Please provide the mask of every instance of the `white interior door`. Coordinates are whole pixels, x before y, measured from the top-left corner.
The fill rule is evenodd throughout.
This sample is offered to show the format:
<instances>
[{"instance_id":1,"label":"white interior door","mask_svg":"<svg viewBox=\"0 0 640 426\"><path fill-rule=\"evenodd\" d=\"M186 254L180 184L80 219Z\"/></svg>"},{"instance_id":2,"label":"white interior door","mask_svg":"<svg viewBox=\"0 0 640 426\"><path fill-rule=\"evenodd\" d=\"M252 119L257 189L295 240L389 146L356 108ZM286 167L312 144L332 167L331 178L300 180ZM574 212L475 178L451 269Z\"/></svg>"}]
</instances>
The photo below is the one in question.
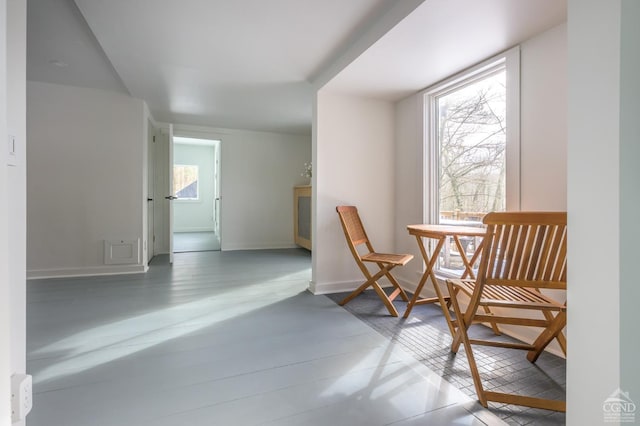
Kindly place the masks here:
<instances>
[{"instance_id":1,"label":"white interior door","mask_svg":"<svg viewBox=\"0 0 640 426\"><path fill-rule=\"evenodd\" d=\"M174 207L172 201L177 198L174 193L173 174L174 163L173 156L173 147L174 143L173 138L173 127L171 123L169 126L168 145L168 171L169 169L168 178L168 194L165 198L169 201L168 235L169 243L169 260L172 265L174 258L174 251L173 247L174 243L173 239L174 219Z\"/></svg>"},{"instance_id":2,"label":"white interior door","mask_svg":"<svg viewBox=\"0 0 640 426\"><path fill-rule=\"evenodd\" d=\"M220 246L222 244L220 220L221 203L220 184L220 162L221 142L217 142L214 146L214 231L220 242Z\"/></svg>"},{"instance_id":3,"label":"white interior door","mask_svg":"<svg viewBox=\"0 0 640 426\"><path fill-rule=\"evenodd\" d=\"M155 219L155 203L154 199L155 185L155 140L156 138L155 129L149 121L148 126L148 149L147 168L148 176L147 209L147 263L153 258L155 251Z\"/></svg>"}]
</instances>

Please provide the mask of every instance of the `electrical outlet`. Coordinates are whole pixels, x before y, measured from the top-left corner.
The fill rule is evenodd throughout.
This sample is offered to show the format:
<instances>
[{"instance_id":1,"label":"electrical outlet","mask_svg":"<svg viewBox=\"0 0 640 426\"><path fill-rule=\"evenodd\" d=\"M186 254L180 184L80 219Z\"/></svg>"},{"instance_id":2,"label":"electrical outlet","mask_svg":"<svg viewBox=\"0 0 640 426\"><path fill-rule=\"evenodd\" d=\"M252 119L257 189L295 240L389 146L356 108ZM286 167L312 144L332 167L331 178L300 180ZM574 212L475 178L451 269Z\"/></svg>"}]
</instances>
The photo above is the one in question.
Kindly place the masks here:
<instances>
[{"instance_id":1,"label":"electrical outlet","mask_svg":"<svg viewBox=\"0 0 640 426\"><path fill-rule=\"evenodd\" d=\"M29 412L31 411L33 405L32 392L32 376L23 374L15 374L11 377L12 405L12 422L15 423L24 420Z\"/></svg>"}]
</instances>

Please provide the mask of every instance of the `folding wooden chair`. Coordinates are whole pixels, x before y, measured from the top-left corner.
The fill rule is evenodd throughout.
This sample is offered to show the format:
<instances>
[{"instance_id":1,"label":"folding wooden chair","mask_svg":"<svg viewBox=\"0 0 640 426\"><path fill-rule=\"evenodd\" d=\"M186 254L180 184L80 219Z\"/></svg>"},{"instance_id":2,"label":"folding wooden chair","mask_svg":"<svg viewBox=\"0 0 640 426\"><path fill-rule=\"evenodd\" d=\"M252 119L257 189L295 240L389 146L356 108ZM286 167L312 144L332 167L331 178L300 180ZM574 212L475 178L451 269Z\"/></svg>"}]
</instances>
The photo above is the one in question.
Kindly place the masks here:
<instances>
[{"instance_id":1,"label":"folding wooden chair","mask_svg":"<svg viewBox=\"0 0 640 426\"><path fill-rule=\"evenodd\" d=\"M343 305L347 303L371 286L378 295L392 316L398 316L398 313L392 302L399 294L405 302L410 299L390 272L395 266L403 266L414 257L410 254L391 254L375 252L367 236L356 207L352 206L338 206L336 207L349 248L358 266L367 280L338 304ZM388 296L377 281L383 276L387 277L396 289ZM373 276L364 262L375 263L380 270ZM360 245L365 245L367 252L361 255L358 250Z\"/></svg>"},{"instance_id":2,"label":"folding wooden chair","mask_svg":"<svg viewBox=\"0 0 640 426\"><path fill-rule=\"evenodd\" d=\"M566 321L566 303L561 303L543 294L540 289L566 289L566 212L496 212L487 214L483 221L487 226L478 274L476 280L460 279L446 280L456 318L454 322L456 333L451 350L457 352L461 342L464 346L479 400L486 408L488 401L520 405L565 412L566 402L512 394L484 391L472 349L472 345L484 345L526 350L528 360L534 363L547 345L556 338L566 355L566 341L563 331ZM468 329L474 323L508 324L537 327L544 329L532 344L509 343L469 338ZM470 298L466 310L462 310L459 299L461 292ZM532 319L533 315L527 315L525 311L540 311L540 318Z\"/></svg>"}]
</instances>

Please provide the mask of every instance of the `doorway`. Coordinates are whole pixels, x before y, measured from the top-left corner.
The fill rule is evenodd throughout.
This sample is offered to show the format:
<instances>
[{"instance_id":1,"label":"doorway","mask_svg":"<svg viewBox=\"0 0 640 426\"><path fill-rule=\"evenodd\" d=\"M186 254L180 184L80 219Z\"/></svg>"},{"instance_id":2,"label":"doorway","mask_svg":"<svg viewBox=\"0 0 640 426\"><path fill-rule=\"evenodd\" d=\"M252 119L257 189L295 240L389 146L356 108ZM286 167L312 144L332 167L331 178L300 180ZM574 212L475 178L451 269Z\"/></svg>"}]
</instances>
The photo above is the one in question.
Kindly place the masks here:
<instances>
[{"instance_id":1,"label":"doorway","mask_svg":"<svg viewBox=\"0 0 640 426\"><path fill-rule=\"evenodd\" d=\"M173 193L176 198L173 202L173 252L214 251L221 251L220 212L221 205L220 188L220 140L190 138L175 136L173 140Z\"/></svg>"}]
</instances>

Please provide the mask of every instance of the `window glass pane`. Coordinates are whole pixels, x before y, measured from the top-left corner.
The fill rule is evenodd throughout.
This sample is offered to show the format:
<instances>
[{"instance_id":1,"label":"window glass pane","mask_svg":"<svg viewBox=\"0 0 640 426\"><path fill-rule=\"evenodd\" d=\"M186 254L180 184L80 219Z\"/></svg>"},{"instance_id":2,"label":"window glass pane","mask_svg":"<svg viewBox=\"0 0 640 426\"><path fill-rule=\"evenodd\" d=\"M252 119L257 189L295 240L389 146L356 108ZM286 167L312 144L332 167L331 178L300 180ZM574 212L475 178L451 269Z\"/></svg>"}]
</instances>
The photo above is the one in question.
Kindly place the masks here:
<instances>
[{"instance_id":1,"label":"window glass pane","mask_svg":"<svg viewBox=\"0 0 640 426\"><path fill-rule=\"evenodd\" d=\"M506 92L505 71L503 70L474 81L436 98L438 158L438 215L440 223L467 225L480 225L483 215L491 211L504 211L506 203L505 183L506 115Z\"/></svg>"},{"instance_id":2,"label":"window glass pane","mask_svg":"<svg viewBox=\"0 0 640 426\"><path fill-rule=\"evenodd\" d=\"M198 165L174 165L173 188L174 194L178 199L197 200L198 198Z\"/></svg>"},{"instance_id":3,"label":"window glass pane","mask_svg":"<svg viewBox=\"0 0 640 426\"><path fill-rule=\"evenodd\" d=\"M483 216L490 211L504 211L506 207L506 168L507 130L506 115L507 105L506 70L503 64L482 74L472 76L456 85L448 87L432 95L434 110L432 122L435 148L434 152L435 185L430 189L436 193L433 217L437 223L450 225L481 226ZM469 237L460 237L460 247L454 243L454 238L449 237L439 253L436 268L438 273L450 276L460 276L464 270L463 256L470 260L481 242L481 238Z\"/></svg>"}]
</instances>

